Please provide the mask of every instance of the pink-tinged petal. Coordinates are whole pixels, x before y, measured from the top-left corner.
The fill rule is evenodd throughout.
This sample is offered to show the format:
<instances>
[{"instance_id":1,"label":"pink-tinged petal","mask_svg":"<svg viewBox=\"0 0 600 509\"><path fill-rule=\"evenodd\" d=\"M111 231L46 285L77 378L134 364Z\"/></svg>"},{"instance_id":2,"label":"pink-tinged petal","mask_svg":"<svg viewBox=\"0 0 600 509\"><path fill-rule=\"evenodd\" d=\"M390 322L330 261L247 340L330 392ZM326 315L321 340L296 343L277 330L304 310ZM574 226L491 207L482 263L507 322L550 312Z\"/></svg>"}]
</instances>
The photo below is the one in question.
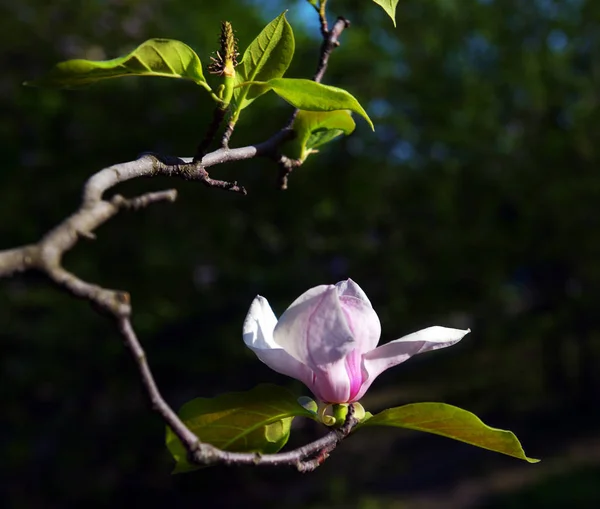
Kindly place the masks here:
<instances>
[{"instance_id":1,"label":"pink-tinged petal","mask_svg":"<svg viewBox=\"0 0 600 509\"><path fill-rule=\"evenodd\" d=\"M363 355L363 365L368 377L364 382L357 396L357 400L363 395L377 376L387 369L403 362L413 356L421 353L451 346L460 341L470 330L462 330L435 326L424 329L383 345Z\"/></svg>"},{"instance_id":2,"label":"pink-tinged petal","mask_svg":"<svg viewBox=\"0 0 600 509\"><path fill-rule=\"evenodd\" d=\"M380 338L381 332L381 325L377 315L370 304L358 298L347 295L339 296L342 311L356 343L355 348L360 356L376 348Z\"/></svg>"},{"instance_id":3,"label":"pink-tinged petal","mask_svg":"<svg viewBox=\"0 0 600 509\"><path fill-rule=\"evenodd\" d=\"M350 391L348 401L353 401L362 387L363 383L364 373L362 367L362 356L358 349L354 349L345 359L346 369L350 383Z\"/></svg>"},{"instance_id":4,"label":"pink-tinged petal","mask_svg":"<svg viewBox=\"0 0 600 509\"><path fill-rule=\"evenodd\" d=\"M342 359L330 364L315 373L314 382L309 387L318 399L327 403L344 403L348 402L351 392L351 385L346 364L346 359Z\"/></svg>"},{"instance_id":5,"label":"pink-tinged petal","mask_svg":"<svg viewBox=\"0 0 600 509\"><path fill-rule=\"evenodd\" d=\"M347 296L354 297L364 302L372 307L371 303L365 293L356 282L351 279L346 279L348 280L338 282L335 286L338 290L340 297Z\"/></svg>"},{"instance_id":6,"label":"pink-tinged petal","mask_svg":"<svg viewBox=\"0 0 600 509\"><path fill-rule=\"evenodd\" d=\"M361 388L363 381L362 357L356 350L352 350L345 358L333 363L327 365L315 373L313 384L308 386L319 400L328 403L346 403L351 401L355 401L354 397Z\"/></svg>"},{"instance_id":7,"label":"pink-tinged petal","mask_svg":"<svg viewBox=\"0 0 600 509\"><path fill-rule=\"evenodd\" d=\"M341 360L355 347L355 340L347 322L339 302L338 293L334 285L316 287L306 292L295 301L290 306L281 317L275 328L274 337L275 342L282 347L295 358L312 369L315 373L324 369L329 365Z\"/></svg>"},{"instance_id":8,"label":"pink-tinged petal","mask_svg":"<svg viewBox=\"0 0 600 509\"><path fill-rule=\"evenodd\" d=\"M256 354L259 359L276 372L298 379L310 388L314 377L311 370L293 357L274 341L273 334L277 320L266 299L261 296L257 296L252 303L243 325L243 338L246 345Z\"/></svg>"}]
</instances>

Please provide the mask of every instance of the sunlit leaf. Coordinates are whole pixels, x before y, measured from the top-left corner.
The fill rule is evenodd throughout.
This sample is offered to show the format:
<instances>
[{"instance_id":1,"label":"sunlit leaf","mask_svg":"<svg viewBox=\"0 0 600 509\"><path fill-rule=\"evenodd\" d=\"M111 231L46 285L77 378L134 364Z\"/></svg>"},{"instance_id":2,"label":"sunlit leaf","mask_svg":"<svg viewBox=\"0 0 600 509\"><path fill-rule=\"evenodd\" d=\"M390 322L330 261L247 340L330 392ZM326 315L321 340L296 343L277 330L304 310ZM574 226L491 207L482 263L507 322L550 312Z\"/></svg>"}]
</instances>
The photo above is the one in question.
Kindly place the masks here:
<instances>
[{"instance_id":1,"label":"sunlit leaf","mask_svg":"<svg viewBox=\"0 0 600 509\"><path fill-rule=\"evenodd\" d=\"M405 428L432 433L464 442L472 445L508 455L534 463L540 461L527 457L519 441L512 432L489 427L472 413L457 407L442 403L415 403L383 411L360 424L360 426L388 426Z\"/></svg>"},{"instance_id":2,"label":"sunlit leaf","mask_svg":"<svg viewBox=\"0 0 600 509\"><path fill-rule=\"evenodd\" d=\"M336 87L326 85L305 79L297 79L277 78L257 86L261 86L265 91L272 90L285 100L298 109L310 111L324 111L349 110L362 116L369 124L374 131L374 127L368 115L357 100L351 94L344 90Z\"/></svg>"},{"instance_id":3,"label":"sunlit leaf","mask_svg":"<svg viewBox=\"0 0 600 509\"><path fill-rule=\"evenodd\" d=\"M289 438L291 422L295 416L303 416L313 418L313 414L298 403L297 397L286 389L275 385L262 384L249 391L225 394L212 398L197 398L183 405L179 413L181 419L200 440L227 451L246 452L275 453L283 447ZM175 473L195 470L199 467L188 462L186 450L170 428L167 428L166 445L176 461Z\"/></svg>"},{"instance_id":4,"label":"sunlit leaf","mask_svg":"<svg viewBox=\"0 0 600 509\"><path fill-rule=\"evenodd\" d=\"M343 134L347 135L352 133L355 127L355 123L351 116L350 112L346 110L342 110L327 112L320 112L300 110L294 121L293 129L297 136L290 143L291 157L303 160L307 157L311 150L326 143Z\"/></svg>"},{"instance_id":5,"label":"sunlit leaf","mask_svg":"<svg viewBox=\"0 0 600 509\"><path fill-rule=\"evenodd\" d=\"M294 54L295 42L292 29L285 17L285 11L265 27L258 36L248 47L244 53L242 60L236 70L236 84L252 81L268 81L274 78L279 78L283 76L290 64ZM237 89L235 94L240 109L244 108L265 91L258 87L251 86Z\"/></svg>"},{"instance_id":6,"label":"sunlit leaf","mask_svg":"<svg viewBox=\"0 0 600 509\"><path fill-rule=\"evenodd\" d=\"M207 88L199 57L190 47L180 41L165 39L150 39L125 56L105 61L94 61L82 59L70 60L56 64L47 74L40 79L24 83L28 85L62 87L76 87L90 84L100 80L126 76L150 76L189 79Z\"/></svg>"},{"instance_id":7,"label":"sunlit leaf","mask_svg":"<svg viewBox=\"0 0 600 509\"><path fill-rule=\"evenodd\" d=\"M374 2L382 7L392 20L396 27L396 22L395 18L396 12L396 8L399 0L373 0Z\"/></svg>"}]
</instances>

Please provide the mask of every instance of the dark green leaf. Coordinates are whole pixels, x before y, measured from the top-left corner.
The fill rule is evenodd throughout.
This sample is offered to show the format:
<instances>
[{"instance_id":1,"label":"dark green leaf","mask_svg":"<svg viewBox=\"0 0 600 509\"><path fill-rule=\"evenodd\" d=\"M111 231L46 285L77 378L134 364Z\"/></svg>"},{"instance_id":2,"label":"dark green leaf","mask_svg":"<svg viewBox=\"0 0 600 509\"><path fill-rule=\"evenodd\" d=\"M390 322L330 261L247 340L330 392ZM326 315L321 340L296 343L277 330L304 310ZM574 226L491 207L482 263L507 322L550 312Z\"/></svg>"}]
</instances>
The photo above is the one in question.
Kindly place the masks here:
<instances>
[{"instance_id":1,"label":"dark green leaf","mask_svg":"<svg viewBox=\"0 0 600 509\"><path fill-rule=\"evenodd\" d=\"M396 27L396 22L395 18L397 3L398 5L398 0L373 0L374 2L382 7L392 20Z\"/></svg>"},{"instance_id":2,"label":"dark green leaf","mask_svg":"<svg viewBox=\"0 0 600 509\"><path fill-rule=\"evenodd\" d=\"M415 403L382 411L364 422L359 426L389 426L405 428L432 433L464 442L472 445L508 455L534 463L540 461L527 457L519 441L512 432L489 427L472 413L454 406L442 403Z\"/></svg>"},{"instance_id":3,"label":"dark green leaf","mask_svg":"<svg viewBox=\"0 0 600 509\"><path fill-rule=\"evenodd\" d=\"M311 150L330 141L336 137L343 134L347 135L353 132L355 124L348 110L342 110L327 112L320 112L300 110L294 121L293 128L297 136L290 142L290 147L292 151L291 157L303 160L308 156Z\"/></svg>"},{"instance_id":4,"label":"dark green leaf","mask_svg":"<svg viewBox=\"0 0 600 509\"><path fill-rule=\"evenodd\" d=\"M80 59L66 61L58 64L47 74L38 80L24 83L28 85L62 87L76 87L93 83L100 80L125 76L152 76L189 79L207 88L200 60L195 52L188 46L180 41L165 39L150 39L125 56L105 61L95 61Z\"/></svg>"},{"instance_id":5,"label":"dark green leaf","mask_svg":"<svg viewBox=\"0 0 600 509\"><path fill-rule=\"evenodd\" d=\"M249 391L225 394L214 398L197 398L183 405L179 413L180 418L201 440L224 450L242 452L275 453L283 447L289 438L291 422L295 416L303 416L313 418L313 414L301 406L297 401L297 397L286 389L271 384L262 384ZM174 473L196 470L198 466L188 463L186 455L186 450L170 428L167 428L166 445L176 461Z\"/></svg>"},{"instance_id":6,"label":"dark green leaf","mask_svg":"<svg viewBox=\"0 0 600 509\"><path fill-rule=\"evenodd\" d=\"M278 79L273 79L264 84L260 85L266 91L270 89L298 109L312 111L323 111L350 110L362 116L369 124L374 131L374 126L366 112L355 98L345 90L304 79L292 79L280 78Z\"/></svg>"},{"instance_id":7,"label":"dark green leaf","mask_svg":"<svg viewBox=\"0 0 600 509\"><path fill-rule=\"evenodd\" d=\"M236 71L236 84L252 81L268 81L274 78L279 78L283 76L290 64L294 54L295 42L292 29L285 17L285 11L265 27L258 36L248 47L244 53L242 60ZM266 90L251 86L236 89L236 96L239 109L243 109Z\"/></svg>"}]
</instances>

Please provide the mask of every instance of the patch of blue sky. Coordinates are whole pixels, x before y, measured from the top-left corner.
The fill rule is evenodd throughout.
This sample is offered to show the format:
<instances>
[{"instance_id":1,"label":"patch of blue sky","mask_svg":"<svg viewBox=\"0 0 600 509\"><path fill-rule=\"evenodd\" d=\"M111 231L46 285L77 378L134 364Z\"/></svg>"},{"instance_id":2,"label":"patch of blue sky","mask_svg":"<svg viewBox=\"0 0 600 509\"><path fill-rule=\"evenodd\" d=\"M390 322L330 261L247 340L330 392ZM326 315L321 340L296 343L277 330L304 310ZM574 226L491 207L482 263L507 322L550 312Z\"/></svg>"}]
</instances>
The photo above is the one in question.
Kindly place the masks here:
<instances>
[{"instance_id":1,"label":"patch of blue sky","mask_svg":"<svg viewBox=\"0 0 600 509\"><path fill-rule=\"evenodd\" d=\"M294 29L300 29L316 39L321 38L318 16L314 8L305 0L297 0L293 3L288 0L242 0L248 5L259 7L265 21L268 22L287 10L286 17Z\"/></svg>"}]
</instances>

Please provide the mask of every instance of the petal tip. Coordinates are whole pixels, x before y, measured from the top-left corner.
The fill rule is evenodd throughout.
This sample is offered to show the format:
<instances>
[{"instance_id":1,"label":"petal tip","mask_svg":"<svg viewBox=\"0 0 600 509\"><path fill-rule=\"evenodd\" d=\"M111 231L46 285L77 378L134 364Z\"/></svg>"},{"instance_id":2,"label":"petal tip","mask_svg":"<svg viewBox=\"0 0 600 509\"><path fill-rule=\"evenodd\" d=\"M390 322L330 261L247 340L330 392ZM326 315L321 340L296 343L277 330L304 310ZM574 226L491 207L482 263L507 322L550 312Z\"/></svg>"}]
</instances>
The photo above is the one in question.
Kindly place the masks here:
<instances>
[{"instance_id":1,"label":"petal tip","mask_svg":"<svg viewBox=\"0 0 600 509\"><path fill-rule=\"evenodd\" d=\"M363 289L353 280L350 278L340 281L334 285L337 289L340 296L348 296L356 298L366 303L372 307L371 303Z\"/></svg>"},{"instance_id":2,"label":"petal tip","mask_svg":"<svg viewBox=\"0 0 600 509\"><path fill-rule=\"evenodd\" d=\"M269 344L272 340L272 336L277 320L266 298L258 295L253 299L243 324L243 337L244 343L248 346L255 346L258 344Z\"/></svg>"}]
</instances>

